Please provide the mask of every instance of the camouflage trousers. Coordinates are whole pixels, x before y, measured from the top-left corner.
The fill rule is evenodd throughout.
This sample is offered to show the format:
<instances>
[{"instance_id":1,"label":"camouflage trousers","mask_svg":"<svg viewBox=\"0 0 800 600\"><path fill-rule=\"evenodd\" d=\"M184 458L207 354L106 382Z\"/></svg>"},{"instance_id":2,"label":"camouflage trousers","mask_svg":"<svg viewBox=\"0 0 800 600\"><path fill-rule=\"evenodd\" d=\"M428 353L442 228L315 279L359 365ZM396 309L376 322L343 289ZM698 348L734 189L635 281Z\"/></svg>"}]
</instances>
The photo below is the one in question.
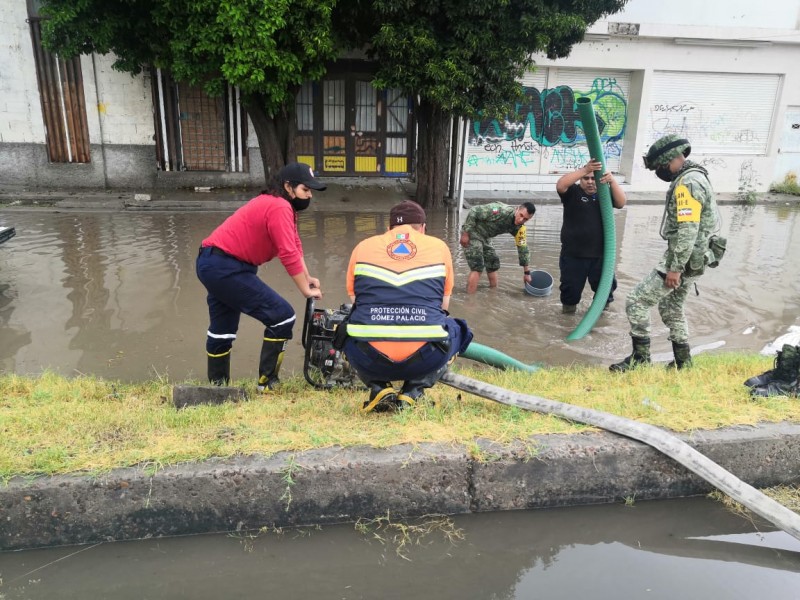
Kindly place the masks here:
<instances>
[{"instance_id":1,"label":"camouflage trousers","mask_svg":"<svg viewBox=\"0 0 800 600\"><path fill-rule=\"evenodd\" d=\"M664 279L655 269L637 285L628 295L626 303L626 312L631 328L631 337L649 338L651 329L650 310L657 305L660 316L663 322L670 330L669 339L673 342L681 344L688 343L689 333L684 310L684 305L690 288L697 278L682 276L680 286L676 289L667 288L664 284Z\"/></svg>"},{"instance_id":2,"label":"camouflage trousers","mask_svg":"<svg viewBox=\"0 0 800 600\"><path fill-rule=\"evenodd\" d=\"M464 250L466 260L471 271L483 272L484 268L488 274L499 270L500 266L500 260L491 244L488 240L482 240L471 233L469 245Z\"/></svg>"}]
</instances>

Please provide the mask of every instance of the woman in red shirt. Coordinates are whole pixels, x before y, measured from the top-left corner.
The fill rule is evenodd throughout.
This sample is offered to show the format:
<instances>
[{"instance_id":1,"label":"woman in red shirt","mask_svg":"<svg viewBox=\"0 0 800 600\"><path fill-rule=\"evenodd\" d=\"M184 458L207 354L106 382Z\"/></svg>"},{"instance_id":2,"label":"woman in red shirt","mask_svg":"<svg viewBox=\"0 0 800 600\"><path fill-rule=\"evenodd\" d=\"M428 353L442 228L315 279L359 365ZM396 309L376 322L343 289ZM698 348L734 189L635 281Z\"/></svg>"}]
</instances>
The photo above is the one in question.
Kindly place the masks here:
<instances>
[{"instance_id":1,"label":"woman in red shirt","mask_svg":"<svg viewBox=\"0 0 800 600\"><path fill-rule=\"evenodd\" d=\"M283 167L266 190L233 213L202 242L196 263L197 275L207 290L210 322L207 334L208 380L217 385L226 385L230 380L230 354L238 330L240 315L244 313L262 322L265 328L259 363L258 386L259 391L274 390L279 384L278 374L287 342L291 338L296 315L291 305L257 276L257 268L277 256L303 296L318 298L322 296L319 280L310 276L303 257L303 251L296 224L297 212L307 208L312 198L312 190L326 190L326 185L316 179L310 166L300 163L291 163Z\"/></svg>"}]
</instances>

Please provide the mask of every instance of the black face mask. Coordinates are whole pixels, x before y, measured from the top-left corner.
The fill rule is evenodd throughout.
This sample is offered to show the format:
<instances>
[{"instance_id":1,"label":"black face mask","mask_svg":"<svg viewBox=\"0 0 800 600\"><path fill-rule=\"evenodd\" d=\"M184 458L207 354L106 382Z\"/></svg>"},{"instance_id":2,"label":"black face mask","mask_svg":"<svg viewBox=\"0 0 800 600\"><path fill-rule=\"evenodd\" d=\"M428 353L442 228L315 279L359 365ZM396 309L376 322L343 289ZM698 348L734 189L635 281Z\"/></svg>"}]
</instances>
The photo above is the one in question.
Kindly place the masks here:
<instances>
[{"instance_id":1,"label":"black face mask","mask_svg":"<svg viewBox=\"0 0 800 600\"><path fill-rule=\"evenodd\" d=\"M311 200L309 199L304 199L294 198L289 200L293 208L297 212L302 211L308 208L310 204Z\"/></svg>"},{"instance_id":2,"label":"black face mask","mask_svg":"<svg viewBox=\"0 0 800 600\"><path fill-rule=\"evenodd\" d=\"M655 171L656 176L663 181L667 182L671 182L673 178L673 175L667 165L663 165L658 167Z\"/></svg>"}]
</instances>

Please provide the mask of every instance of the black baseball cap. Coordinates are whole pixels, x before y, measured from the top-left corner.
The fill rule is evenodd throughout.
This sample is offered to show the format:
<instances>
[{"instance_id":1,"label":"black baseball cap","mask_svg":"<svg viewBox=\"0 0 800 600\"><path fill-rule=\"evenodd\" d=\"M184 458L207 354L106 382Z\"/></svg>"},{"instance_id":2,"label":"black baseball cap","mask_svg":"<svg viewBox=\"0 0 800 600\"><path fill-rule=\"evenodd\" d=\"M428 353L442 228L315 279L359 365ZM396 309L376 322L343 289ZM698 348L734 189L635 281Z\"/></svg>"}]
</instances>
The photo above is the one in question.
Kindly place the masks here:
<instances>
[{"instance_id":1,"label":"black baseball cap","mask_svg":"<svg viewBox=\"0 0 800 600\"><path fill-rule=\"evenodd\" d=\"M293 162L286 165L280 170L279 175L281 181L288 181L294 184L302 184L312 189L321 191L326 190L327 185L323 183L314 177L314 173L309 165L303 163Z\"/></svg>"}]
</instances>

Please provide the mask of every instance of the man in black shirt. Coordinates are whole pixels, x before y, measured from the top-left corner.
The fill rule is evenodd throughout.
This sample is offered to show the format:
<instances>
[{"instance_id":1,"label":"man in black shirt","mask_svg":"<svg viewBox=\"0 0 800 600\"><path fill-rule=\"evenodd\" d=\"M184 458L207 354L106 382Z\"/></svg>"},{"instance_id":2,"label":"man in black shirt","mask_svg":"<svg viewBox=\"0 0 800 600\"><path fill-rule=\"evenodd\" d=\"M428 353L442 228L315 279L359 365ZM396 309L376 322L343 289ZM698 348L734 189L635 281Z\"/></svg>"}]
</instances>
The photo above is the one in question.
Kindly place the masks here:
<instances>
[{"instance_id":1,"label":"man in black shirt","mask_svg":"<svg viewBox=\"0 0 800 600\"><path fill-rule=\"evenodd\" d=\"M594 176L594 172L602 169L602 164L592 158L584 167L562 176L555 185L563 206L563 223L561 233L562 246L559 262L561 276L560 295L563 313L575 313L587 280L595 293L601 278L604 246L604 237L601 213ZM599 181L609 184L612 204L616 209L622 208L626 202L626 195L611 173L607 171ZM613 301L613 293L618 284L614 277L607 304Z\"/></svg>"}]
</instances>

